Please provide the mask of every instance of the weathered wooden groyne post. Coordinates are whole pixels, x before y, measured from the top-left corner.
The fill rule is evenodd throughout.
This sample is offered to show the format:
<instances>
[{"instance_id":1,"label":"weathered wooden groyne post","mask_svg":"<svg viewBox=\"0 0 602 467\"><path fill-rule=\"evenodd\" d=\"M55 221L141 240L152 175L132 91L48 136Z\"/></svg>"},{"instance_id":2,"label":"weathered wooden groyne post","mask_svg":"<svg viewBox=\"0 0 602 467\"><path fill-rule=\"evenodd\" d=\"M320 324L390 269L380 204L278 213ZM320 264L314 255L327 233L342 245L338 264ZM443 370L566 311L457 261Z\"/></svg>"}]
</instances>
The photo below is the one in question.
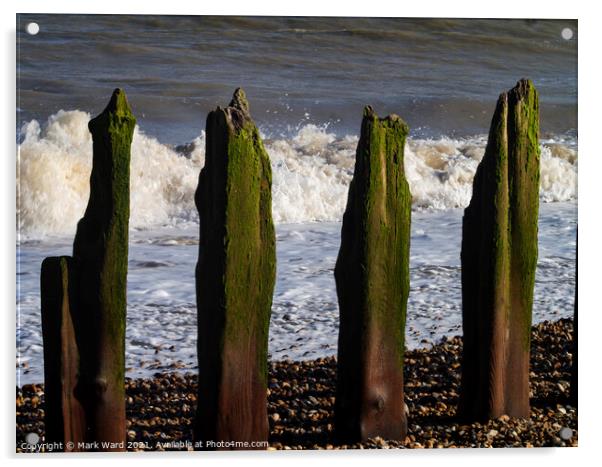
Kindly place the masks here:
<instances>
[{"instance_id":1,"label":"weathered wooden groyne post","mask_svg":"<svg viewBox=\"0 0 602 467\"><path fill-rule=\"evenodd\" d=\"M464 212L461 260L462 264L463 346L462 378L459 413L461 417L471 420L485 420L503 415L529 417L529 364L533 293L538 250L539 164L540 154L538 142L539 129L538 94L531 81L522 79L513 89L500 95L492 121L484 158L479 165L474 179L472 200Z\"/></svg>"},{"instance_id":2,"label":"weathered wooden groyne post","mask_svg":"<svg viewBox=\"0 0 602 467\"><path fill-rule=\"evenodd\" d=\"M403 439L408 428L404 409L403 374L404 337L407 301L409 290L409 260L411 205L411 196L404 172L404 146L409 129L399 116L391 115L381 120L369 106L364 109L360 140L357 147L355 168L342 225L341 245L335 268L335 276L340 312L340 324L338 344L338 373L335 410L335 429L337 439L342 442L355 442L378 436L388 439Z\"/></svg>"},{"instance_id":3,"label":"weathered wooden groyne post","mask_svg":"<svg viewBox=\"0 0 602 467\"><path fill-rule=\"evenodd\" d=\"M130 189L130 150L136 121L131 112L124 91L117 89L113 94L107 108L88 123L93 140L93 166L90 182L90 198L83 218L79 221L75 238L73 255L77 262L78 274L76 302L78 317L76 321L76 339L80 340L80 355L79 376L76 394L83 406L86 414L86 439L112 443L123 443L126 437L125 420L125 388L124 384L125 360L126 291L128 260L128 240Z\"/></svg>"},{"instance_id":4,"label":"weathered wooden groyne post","mask_svg":"<svg viewBox=\"0 0 602 467\"><path fill-rule=\"evenodd\" d=\"M42 306L45 355L55 355L54 360L59 362L62 377L54 376L46 380L46 391L54 396L46 399L46 406L52 410L46 416L47 426L63 427L62 442L82 440L87 443L82 450L124 451L126 438L124 381L125 365L126 289L128 250L130 149L136 120L132 114L124 92L116 88L106 109L88 123L93 141L93 165L90 181L90 198L83 218L79 221L74 242L73 258L46 258L42 270ZM77 413L69 413L69 406ZM56 410L62 406L62 414Z\"/></svg>"},{"instance_id":5,"label":"weathered wooden groyne post","mask_svg":"<svg viewBox=\"0 0 602 467\"><path fill-rule=\"evenodd\" d=\"M79 352L75 338L72 303L70 299L74 294L72 283L74 279L73 258L68 256L47 258L42 262L41 273L41 309L44 361L45 403L44 411L45 431L45 441L49 443L60 443L64 446L69 442L73 443L73 451L79 451L79 443L84 442L85 426L85 418L82 406L74 395L77 379L79 360Z\"/></svg>"},{"instance_id":6,"label":"weathered wooden groyne post","mask_svg":"<svg viewBox=\"0 0 602 467\"><path fill-rule=\"evenodd\" d=\"M196 285L198 316L198 343L199 377L197 414L194 430L195 441L203 443L202 449L227 448L242 448L242 444L228 444L212 445L208 442L247 442L268 441L267 400L267 360L268 332L276 270L275 237L271 207L271 165L258 131L250 116L248 103L243 89L237 89L229 106L223 109L219 107L208 114L206 129L206 163L200 174L195 199L200 218L200 236L199 257L196 269Z\"/></svg>"}]
</instances>

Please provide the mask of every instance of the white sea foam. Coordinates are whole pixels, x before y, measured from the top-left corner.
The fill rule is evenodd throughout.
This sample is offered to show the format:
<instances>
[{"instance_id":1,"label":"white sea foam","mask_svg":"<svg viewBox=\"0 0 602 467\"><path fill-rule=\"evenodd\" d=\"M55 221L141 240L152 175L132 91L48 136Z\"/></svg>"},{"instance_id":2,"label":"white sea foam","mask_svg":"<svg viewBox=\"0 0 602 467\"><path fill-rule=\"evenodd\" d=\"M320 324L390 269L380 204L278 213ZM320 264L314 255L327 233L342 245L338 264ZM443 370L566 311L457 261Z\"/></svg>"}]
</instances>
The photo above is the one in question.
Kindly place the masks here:
<instances>
[{"instance_id":1,"label":"white sea foam","mask_svg":"<svg viewBox=\"0 0 602 467\"><path fill-rule=\"evenodd\" d=\"M70 234L75 232L77 221L83 216L89 195L89 180L91 169L92 140L87 128L90 114L79 111L60 111L50 117L44 128L35 120L24 125L21 131L23 140L19 147L19 186L17 196L19 232L25 237L36 237L51 234ZM130 226L136 228L163 225L196 218L193 197L201 165L205 159L194 150L190 158L181 157L171 148L144 134L136 127L132 143L131 174L131 209ZM196 139L200 145L204 135Z\"/></svg>"},{"instance_id":2,"label":"white sea foam","mask_svg":"<svg viewBox=\"0 0 602 467\"><path fill-rule=\"evenodd\" d=\"M135 231L130 235L126 339L126 373L128 377L151 376L158 371L179 369L196 371L197 316L194 272L198 254L198 227L191 224L177 229L165 228ZM276 227L277 270L269 334L269 353L272 360L317 358L336 354L339 315L335 281L333 272L340 244L341 223L281 224ZM461 245L462 213L458 208L443 211L415 212L412 218L410 261L410 290L407 309L406 344L409 348L422 347L443 337L462 334L460 249ZM575 292L576 207L574 203L546 203L540 208L538 266L535 278L533 322L572 316ZM20 245L17 305L18 328L16 338L18 356L17 385L43 382L43 353L40 317L40 265L44 257L71 253L72 238L59 238L54 240Z\"/></svg>"},{"instance_id":3,"label":"white sea foam","mask_svg":"<svg viewBox=\"0 0 602 467\"><path fill-rule=\"evenodd\" d=\"M35 120L23 125L19 150L18 228L23 238L73 234L78 220L83 214L88 200L92 145L87 125L91 115L80 111L60 111L50 117L43 127ZM338 137L323 127L309 124L300 128L292 138L273 138L264 140L273 168L273 213L276 223L298 223L341 220L347 199L348 186L352 177L358 136L352 135ZM199 172L204 163L205 135L201 135L189 145L185 155L136 129L132 146L131 179L131 214L130 223L132 228L149 228L199 220L193 201ZM484 153L486 136L463 139L409 139L406 147L405 166L415 209L436 210L465 207L470 200L474 173ZM545 202L575 200L577 193L577 153L572 143L561 140L548 139L542 142L540 199Z\"/></svg>"}]
</instances>

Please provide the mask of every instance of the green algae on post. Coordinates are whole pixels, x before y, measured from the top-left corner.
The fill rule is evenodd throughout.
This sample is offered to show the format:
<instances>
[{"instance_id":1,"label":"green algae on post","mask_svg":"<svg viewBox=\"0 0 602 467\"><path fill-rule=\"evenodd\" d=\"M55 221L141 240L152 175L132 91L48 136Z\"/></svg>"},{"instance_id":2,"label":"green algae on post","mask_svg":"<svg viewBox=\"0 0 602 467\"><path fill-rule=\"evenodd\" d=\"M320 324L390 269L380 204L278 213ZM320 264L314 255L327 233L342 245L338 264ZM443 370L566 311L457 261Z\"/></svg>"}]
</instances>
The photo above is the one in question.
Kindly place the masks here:
<instances>
[{"instance_id":1,"label":"green algae on post","mask_svg":"<svg viewBox=\"0 0 602 467\"><path fill-rule=\"evenodd\" d=\"M194 430L195 441L203 443L202 450L220 447L208 445L207 441L225 442L268 441L267 402L267 362L268 332L276 270L275 237L271 207L271 165L257 129L250 116L248 103L243 89L237 89L229 106L223 109L219 107L208 114L206 129L206 163L200 174L195 199L200 218L200 236L199 257L196 269L196 285L198 316L199 390L197 413ZM242 444L222 446L228 448L242 448Z\"/></svg>"},{"instance_id":2,"label":"green algae on post","mask_svg":"<svg viewBox=\"0 0 602 467\"><path fill-rule=\"evenodd\" d=\"M538 95L531 81L523 79L509 92L500 95L492 121L485 155L478 167L473 184L473 196L464 213L461 260L464 346L462 370L462 389L459 412L467 420L485 420L503 415L525 417L529 416L529 356L534 282L538 250L537 244L539 197L539 120Z\"/></svg>"},{"instance_id":3,"label":"green algae on post","mask_svg":"<svg viewBox=\"0 0 602 467\"><path fill-rule=\"evenodd\" d=\"M108 448L99 450L125 450L125 403L124 392L127 260L128 256L129 193L131 145L136 121L131 112L124 91L116 89L104 111L88 123L93 141L93 165L90 181L90 198L83 218L79 221L74 242L73 255L77 266L75 331L80 351L79 376L76 393L86 413L86 441L110 443Z\"/></svg>"},{"instance_id":4,"label":"green algae on post","mask_svg":"<svg viewBox=\"0 0 602 467\"><path fill-rule=\"evenodd\" d=\"M380 120L369 105L364 112L353 178L350 186L347 205L343 220L340 249L335 269L335 276L340 312L340 324L338 344L338 374L335 413L335 427L337 439L344 442L355 442L378 436L388 439L404 439L407 427L403 395L403 364L406 311L409 288L409 260L411 205L411 196L404 172L404 146L409 129L399 116L392 115Z\"/></svg>"}]
</instances>

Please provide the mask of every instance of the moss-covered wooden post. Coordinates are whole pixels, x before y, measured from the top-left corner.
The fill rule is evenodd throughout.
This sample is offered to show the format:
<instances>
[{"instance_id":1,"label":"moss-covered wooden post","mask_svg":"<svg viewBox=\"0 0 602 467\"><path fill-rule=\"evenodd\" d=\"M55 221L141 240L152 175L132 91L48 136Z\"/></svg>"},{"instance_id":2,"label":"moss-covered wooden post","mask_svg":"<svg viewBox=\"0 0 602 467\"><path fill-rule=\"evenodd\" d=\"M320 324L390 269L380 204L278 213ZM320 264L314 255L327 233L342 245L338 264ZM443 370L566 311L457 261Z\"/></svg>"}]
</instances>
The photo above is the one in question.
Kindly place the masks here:
<instances>
[{"instance_id":1,"label":"moss-covered wooden post","mask_svg":"<svg viewBox=\"0 0 602 467\"><path fill-rule=\"evenodd\" d=\"M105 110L88 123L93 142L93 158L89 201L83 218L78 222L72 257L48 258L42 264L41 291L46 387L52 397L46 399L46 422L53 440L79 440L86 443L81 450L116 451L125 450L126 437L124 380L125 366L126 289L128 252L130 150L136 121L131 112L124 91L115 89Z\"/></svg>"},{"instance_id":2,"label":"moss-covered wooden post","mask_svg":"<svg viewBox=\"0 0 602 467\"><path fill-rule=\"evenodd\" d=\"M271 165L257 129L250 116L248 103L242 89L237 89L229 106L208 113L206 129L206 163L200 174L195 200L200 216L200 238L199 257L196 269L196 285L198 316L198 340L199 382L197 416L194 429L195 441L205 443L201 448L211 449L220 446L208 445L207 441L225 442L268 441L267 402L267 359L268 331L276 270L275 235L271 210ZM241 448L242 444L221 446L227 448Z\"/></svg>"},{"instance_id":3,"label":"moss-covered wooden post","mask_svg":"<svg viewBox=\"0 0 602 467\"><path fill-rule=\"evenodd\" d=\"M340 442L355 442L378 436L388 439L404 439L407 429L407 420L404 412L403 371L404 337L407 301L409 290L409 263L411 196L404 172L404 145L409 130L406 124L395 114L380 120L369 105L364 112L353 178L350 186L347 205L343 220L340 249L335 269L335 276L340 312L340 324L338 344L338 374L335 409L335 424L336 436Z\"/></svg>"},{"instance_id":4,"label":"moss-covered wooden post","mask_svg":"<svg viewBox=\"0 0 602 467\"><path fill-rule=\"evenodd\" d=\"M80 351L79 378L75 393L85 410L86 418L86 441L118 444L108 445L100 450L124 450L126 437L124 380L125 364L126 289L128 250L130 150L136 121L130 110L125 94L122 90L116 88L106 109L88 123L93 141L93 166L90 181L90 198L83 218L79 221L75 238L73 255L77 262L78 272L76 286L76 312L75 329Z\"/></svg>"},{"instance_id":5,"label":"moss-covered wooden post","mask_svg":"<svg viewBox=\"0 0 602 467\"><path fill-rule=\"evenodd\" d=\"M532 83L523 79L510 91L500 95L492 121L486 151L474 178L472 199L464 214L461 258L464 344L462 371L462 387L459 412L463 418L471 420L485 420L505 414L516 417L529 417L529 361L534 281L538 250L537 239L538 230L539 152L538 138L539 130L538 95Z\"/></svg>"},{"instance_id":6,"label":"moss-covered wooden post","mask_svg":"<svg viewBox=\"0 0 602 467\"><path fill-rule=\"evenodd\" d=\"M44 354L45 405L44 409L45 443L62 443L64 447L70 442L73 447L72 451L78 451L80 442L84 441L84 417L83 410L78 400L74 397L79 361L79 354L75 339L70 298L71 280L75 274L71 257L48 257L43 261L41 271L41 314Z\"/></svg>"}]
</instances>

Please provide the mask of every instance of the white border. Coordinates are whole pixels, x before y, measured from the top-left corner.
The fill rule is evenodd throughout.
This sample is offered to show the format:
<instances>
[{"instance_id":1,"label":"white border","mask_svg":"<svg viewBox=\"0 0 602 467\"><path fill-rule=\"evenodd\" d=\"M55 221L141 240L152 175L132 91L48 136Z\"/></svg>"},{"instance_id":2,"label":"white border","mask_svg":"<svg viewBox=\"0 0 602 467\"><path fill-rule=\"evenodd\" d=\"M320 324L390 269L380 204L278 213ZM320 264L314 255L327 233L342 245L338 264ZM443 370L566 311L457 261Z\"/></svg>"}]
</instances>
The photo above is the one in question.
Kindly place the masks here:
<instances>
[{"instance_id":1,"label":"white border","mask_svg":"<svg viewBox=\"0 0 602 467\"><path fill-rule=\"evenodd\" d=\"M4 355L2 398L7 410L1 426L0 447L9 463L27 464L33 458L14 454L15 427L12 416L14 408L13 389L14 378L15 244L15 13L92 13L285 15L292 16L411 16L565 18L579 20L579 251L580 353L580 384L579 449L524 449L415 451L322 453L306 451L300 453L164 454L156 453L121 456L102 454L82 456L45 455L44 459L53 464L62 463L71 458L77 462L83 457L93 464L105 463L108 457L133 462L141 460L152 465L164 463L166 459L198 463L222 459L257 466L275 462L293 466L317 462L324 463L343 462L358 466L373 461L386 465L420 463L421 467L451 462L466 465L506 465L510 462L544 462L548 465L577 465L581 460L586 462L598 454L600 423L600 404L597 393L600 387L600 365L598 343L602 342L601 311L594 292L600 289L600 236L599 221L602 216L600 191L596 189L602 183L600 119L600 66L598 58L601 47L599 17L591 2L541 1L508 0L487 5L484 1L443 1L395 2L376 0L354 4L342 1L304 0L291 5L281 2L261 0L247 1L212 2L171 0L167 2L108 0L87 3L73 0L38 1L20 0L11 6L2 1L1 9L3 65L1 127L3 144L1 185L3 222L1 247L2 275L0 280L4 337L2 346Z\"/></svg>"}]
</instances>

